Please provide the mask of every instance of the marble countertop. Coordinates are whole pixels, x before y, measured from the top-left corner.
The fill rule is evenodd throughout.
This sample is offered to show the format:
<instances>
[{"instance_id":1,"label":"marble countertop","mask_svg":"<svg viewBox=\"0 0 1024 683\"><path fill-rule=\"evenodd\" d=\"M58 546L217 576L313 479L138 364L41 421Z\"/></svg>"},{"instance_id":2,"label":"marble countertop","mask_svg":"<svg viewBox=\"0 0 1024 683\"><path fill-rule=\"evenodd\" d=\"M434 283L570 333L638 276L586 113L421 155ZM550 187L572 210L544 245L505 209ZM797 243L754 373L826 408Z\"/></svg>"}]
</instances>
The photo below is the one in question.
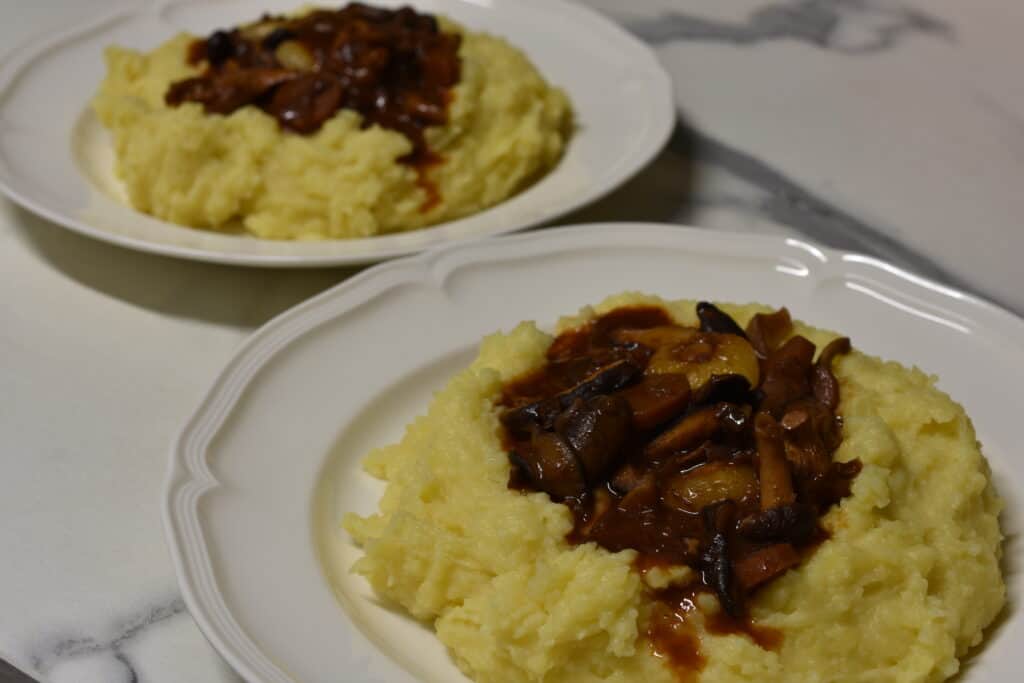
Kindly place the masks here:
<instances>
[{"instance_id":1,"label":"marble countertop","mask_svg":"<svg viewBox=\"0 0 1024 683\"><path fill-rule=\"evenodd\" d=\"M964 3L953 0L738 0L727 3L593 0L594 5L652 44L674 78L680 122L665 152L620 191L561 222L628 219L687 223L711 229L795 235L831 246L865 252L1024 313L1024 287L1016 263L1024 248L1024 84L1019 77L1024 6L997 0ZM188 262L136 253L80 237L0 200L0 443L4 466L0 481L0 605L0 656L38 680L81 683L239 680L208 645L183 607L164 543L158 505L169 443L211 380L249 332L286 308L350 276L354 270L261 271ZM20 2L0 0L0 46L85 18L114 0Z\"/></svg>"}]
</instances>

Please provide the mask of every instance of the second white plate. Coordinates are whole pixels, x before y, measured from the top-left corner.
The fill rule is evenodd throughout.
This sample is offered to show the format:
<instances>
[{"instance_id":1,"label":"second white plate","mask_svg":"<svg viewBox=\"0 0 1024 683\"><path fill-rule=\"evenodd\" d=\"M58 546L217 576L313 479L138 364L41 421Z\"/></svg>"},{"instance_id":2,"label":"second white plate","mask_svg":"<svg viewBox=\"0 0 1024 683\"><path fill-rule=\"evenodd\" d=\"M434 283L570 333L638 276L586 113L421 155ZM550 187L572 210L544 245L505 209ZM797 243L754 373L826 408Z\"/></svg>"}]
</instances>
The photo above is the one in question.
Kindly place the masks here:
<instances>
[{"instance_id":1,"label":"second white plate","mask_svg":"<svg viewBox=\"0 0 1024 683\"><path fill-rule=\"evenodd\" d=\"M186 0L163 0L129 9L111 0L112 11L85 26L80 25L16 51L0 66L0 190L27 209L80 233L134 249L199 260L259 266L315 266L366 263L413 252L458 239L514 231L552 220L609 192L646 165L667 141L675 120L670 78L646 45L592 9L559 0L416 0L417 9L446 14L468 27L502 36L524 51L549 81L565 89L572 101L577 128L559 165L533 186L484 212L422 230L363 239L313 242L283 242L190 229L158 220L129 208L113 172L113 153L108 136L91 112L89 102L104 75L103 48L111 44L149 50L183 29L203 36L214 29L250 20L264 13L294 10L300 0L224 0L203 3ZM382 5L407 4L402 0L375 0Z\"/></svg>"},{"instance_id":2,"label":"second white plate","mask_svg":"<svg viewBox=\"0 0 1024 683\"><path fill-rule=\"evenodd\" d=\"M364 514L374 511L382 487L361 470L360 461L370 448L395 441L411 418L425 410L432 392L470 361L482 336L530 318L548 327L562 315L622 290L640 290L668 297L786 305L797 318L848 334L859 349L940 374L940 385L970 412L1007 508L1003 521L1010 601L1001 623L989 631L982 653L970 665L962 681L1010 681L1024 670L1022 596L1021 504L1017 493L1024 482L1016 404L1008 393L1024 384L1024 321L990 305L871 259L774 237L714 233L671 226L618 224L561 229L463 244L378 266L287 312L256 332L222 373L174 446L163 507L170 548L186 603L204 633L247 680L280 683L465 681L430 630L379 603L364 580L347 572L359 552L339 528L340 515L351 510Z\"/></svg>"}]
</instances>

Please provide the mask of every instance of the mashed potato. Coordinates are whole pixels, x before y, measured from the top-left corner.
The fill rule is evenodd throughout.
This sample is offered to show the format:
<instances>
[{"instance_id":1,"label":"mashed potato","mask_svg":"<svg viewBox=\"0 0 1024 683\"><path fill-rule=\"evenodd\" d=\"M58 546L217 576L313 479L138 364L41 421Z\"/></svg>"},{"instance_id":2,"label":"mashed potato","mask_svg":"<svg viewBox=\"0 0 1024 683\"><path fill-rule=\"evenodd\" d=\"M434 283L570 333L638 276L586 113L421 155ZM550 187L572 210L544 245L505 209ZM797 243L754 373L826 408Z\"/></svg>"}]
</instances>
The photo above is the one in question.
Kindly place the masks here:
<instances>
[{"instance_id":1,"label":"mashed potato","mask_svg":"<svg viewBox=\"0 0 1024 683\"><path fill-rule=\"evenodd\" d=\"M461 668L478 682L561 681L675 681L675 674L653 655L642 633L648 603L638 574L630 568L635 551L611 552L592 544L570 546L563 538L572 526L571 512L542 493L524 494L507 489L509 463L499 441L499 423L493 402L505 381L543 363L551 337L525 322L509 333L485 338L476 361L436 396L426 415L413 422L401 442L369 454L366 469L388 482L379 513L365 518L349 515L344 526L367 553L355 566L379 593L433 626ZM785 636L778 651L763 650L744 635L714 635L701 629L701 650L707 661L699 679L705 683L858 682L912 683L945 680L959 669L958 659L977 643L1006 600L1000 568L1001 538L997 517L1002 505L994 492L970 422L962 408L933 386L935 377L855 352L837 359L833 367L841 383L844 439L835 459L863 461L851 495L822 519L832 536L799 567L766 586L750 604L756 622L780 629ZM561 323L562 330L617 306L635 303L662 303L681 324L696 324L693 301L665 302L650 296L620 295ZM796 331L821 346L835 335L797 324ZM742 324L763 307L722 306Z\"/></svg>"},{"instance_id":2,"label":"mashed potato","mask_svg":"<svg viewBox=\"0 0 1024 683\"><path fill-rule=\"evenodd\" d=\"M197 102L169 108L163 100L170 83L196 75L199 70L186 64L186 48L195 37L181 34L147 54L112 46L106 53L108 73L94 101L95 113L112 133L119 175L135 209L181 225L218 230L237 229L239 222L246 231L263 238L282 239L354 238L412 229L474 213L503 200L548 171L560 159L572 118L565 93L548 85L523 53L497 37L470 32L445 22L447 30L461 32L461 80L454 90L446 125L427 130L427 143L446 160L426 172L440 193L440 202L424 212L427 196L413 168L395 161L413 150L410 141L400 133L377 126L361 129L361 115L343 109L316 133L306 136L280 130L275 120L256 107L244 107L229 115L206 114Z\"/></svg>"}]
</instances>

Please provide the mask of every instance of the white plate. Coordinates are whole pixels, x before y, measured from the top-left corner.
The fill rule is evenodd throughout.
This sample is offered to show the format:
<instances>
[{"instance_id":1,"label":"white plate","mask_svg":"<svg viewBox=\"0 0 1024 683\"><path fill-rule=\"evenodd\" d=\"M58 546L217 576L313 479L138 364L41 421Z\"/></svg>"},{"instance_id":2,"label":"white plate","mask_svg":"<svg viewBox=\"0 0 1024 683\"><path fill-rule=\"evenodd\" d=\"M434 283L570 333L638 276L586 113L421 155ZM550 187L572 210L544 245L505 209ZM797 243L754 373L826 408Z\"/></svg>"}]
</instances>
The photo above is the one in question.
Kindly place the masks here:
<instances>
[{"instance_id":1,"label":"white plate","mask_svg":"<svg viewBox=\"0 0 1024 683\"><path fill-rule=\"evenodd\" d=\"M821 249L797 241L642 224L610 224L561 229L462 244L377 266L276 318L254 334L220 376L174 445L163 510L171 551L187 605L207 637L239 672L253 681L463 681L430 630L379 605L363 579L346 572L358 552L337 526L344 510L374 511L381 486L360 470L360 460L371 447L395 441L411 417L424 411L431 393L471 360L480 337L531 318L544 325L617 291L637 289L666 296L786 305L800 319L849 334L858 348L941 374L940 386L962 402L972 416L1007 507L1004 522L1011 603L1005 618L968 669L967 681L1010 681L1024 668L1024 622L1018 609L1022 592L1019 487L1024 481L1016 393L1024 383L1024 321L991 305L865 257Z\"/></svg>"},{"instance_id":2,"label":"white plate","mask_svg":"<svg viewBox=\"0 0 1024 683\"><path fill-rule=\"evenodd\" d=\"M564 88L572 101L577 128L558 167L525 191L482 213L422 230L367 239L312 242L283 242L183 228L145 215L127 207L123 189L113 175L113 152L108 136L88 106L104 74L102 51L109 43L148 50L183 29L203 35L215 28L250 20L266 11L287 11L303 4L300 0L162 0L130 9L115 10L84 26L28 43L0 65L0 189L25 208L83 234L131 248L192 259L259 266L309 266L363 263L412 252L458 239L514 231L554 219L611 191L641 169L666 143L675 119L670 79L651 51L636 38L591 9L558 0L416 0L418 9L447 14L469 28L499 34L523 49L549 81ZM381 5L406 4L407 0L374 0Z\"/></svg>"}]
</instances>

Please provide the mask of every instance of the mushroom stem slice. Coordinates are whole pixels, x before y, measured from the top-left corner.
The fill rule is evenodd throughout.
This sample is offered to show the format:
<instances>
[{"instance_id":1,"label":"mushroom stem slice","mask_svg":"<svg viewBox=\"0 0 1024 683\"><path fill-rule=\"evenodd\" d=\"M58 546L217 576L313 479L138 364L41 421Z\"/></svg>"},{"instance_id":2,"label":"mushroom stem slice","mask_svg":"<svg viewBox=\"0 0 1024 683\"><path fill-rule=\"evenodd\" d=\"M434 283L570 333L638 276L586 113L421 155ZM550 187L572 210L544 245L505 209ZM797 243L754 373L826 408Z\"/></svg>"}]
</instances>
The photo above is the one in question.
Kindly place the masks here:
<instances>
[{"instance_id":1,"label":"mushroom stem slice","mask_svg":"<svg viewBox=\"0 0 1024 683\"><path fill-rule=\"evenodd\" d=\"M721 403L703 408L691 413L650 442L644 449L644 455L649 459L658 459L672 453L695 448L721 430L726 429L737 432L741 431L749 418L749 407L728 403Z\"/></svg>"},{"instance_id":2,"label":"mushroom stem slice","mask_svg":"<svg viewBox=\"0 0 1024 683\"><path fill-rule=\"evenodd\" d=\"M759 471L761 498L760 503L762 511L793 504L795 499L792 477L786 457L781 428L769 413L762 411L755 416L754 430L759 462Z\"/></svg>"},{"instance_id":3,"label":"mushroom stem slice","mask_svg":"<svg viewBox=\"0 0 1024 683\"><path fill-rule=\"evenodd\" d=\"M644 377L640 382L628 387L619 394L628 403L632 413L632 422L640 430L651 429L670 420L683 412L689 404L691 393L688 379L685 374L664 374Z\"/></svg>"},{"instance_id":4,"label":"mushroom stem slice","mask_svg":"<svg viewBox=\"0 0 1024 683\"><path fill-rule=\"evenodd\" d=\"M735 513L735 504L730 501L725 501L704 509L702 515L710 540L701 557L704 581L713 588L722 606L729 615L736 618L742 617L744 610L743 596L735 579L732 562L730 558L730 543L728 537L732 526Z\"/></svg>"},{"instance_id":5,"label":"mushroom stem slice","mask_svg":"<svg viewBox=\"0 0 1024 683\"><path fill-rule=\"evenodd\" d=\"M816 512L812 506L799 503L773 508L742 518L737 525L738 532L747 539L757 542L786 541L800 546L810 539L814 532L816 524Z\"/></svg>"},{"instance_id":6,"label":"mushroom stem slice","mask_svg":"<svg viewBox=\"0 0 1024 683\"><path fill-rule=\"evenodd\" d=\"M713 461L697 467L687 472L675 475L663 484L661 496L663 503L677 510L694 514L714 504L725 500L742 501L749 499L756 500L758 489L756 475L750 465L719 461Z\"/></svg>"},{"instance_id":7,"label":"mushroom stem slice","mask_svg":"<svg viewBox=\"0 0 1024 683\"><path fill-rule=\"evenodd\" d=\"M736 582L743 591L749 591L798 565L800 561L799 555L793 546L788 543L779 543L755 551L735 562L733 566Z\"/></svg>"},{"instance_id":8,"label":"mushroom stem slice","mask_svg":"<svg viewBox=\"0 0 1024 683\"><path fill-rule=\"evenodd\" d=\"M821 403L834 412L838 406L840 397L839 383L831 368L835 356L848 353L851 349L850 339L846 337L840 337L829 343L822 351L813 369L811 384L814 397Z\"/></svg>"},{"instance_id":9,"label":"mushroom stem slice","mask_svg":"<svg viewBox=\"0 0 1024 683\"><path fill-rule=\"evenodd\" d=\"M791 334L793 327L791 318L787 309L783 307L774 313L768 314L759 313L753 316L747 326L747 337L760 357L765 358L781 344L783 340Z\"/></svg>"},{"instance_id":10,"label":"mushroom stem slice","mask_svg":"<svg viewBox=\"0 0 1024 683\"><path fill-rule=\"evenodd\" d=\"M691 388L696 391L715 375L737 374L742 375L755 387L761 379L757 353L743 335L702 331L678 326L661 326L644 329L619 329L612 333L613 340L618 344L636 343L653 351L645 374L687 374Z\"/></svg>"}]
</instances>

